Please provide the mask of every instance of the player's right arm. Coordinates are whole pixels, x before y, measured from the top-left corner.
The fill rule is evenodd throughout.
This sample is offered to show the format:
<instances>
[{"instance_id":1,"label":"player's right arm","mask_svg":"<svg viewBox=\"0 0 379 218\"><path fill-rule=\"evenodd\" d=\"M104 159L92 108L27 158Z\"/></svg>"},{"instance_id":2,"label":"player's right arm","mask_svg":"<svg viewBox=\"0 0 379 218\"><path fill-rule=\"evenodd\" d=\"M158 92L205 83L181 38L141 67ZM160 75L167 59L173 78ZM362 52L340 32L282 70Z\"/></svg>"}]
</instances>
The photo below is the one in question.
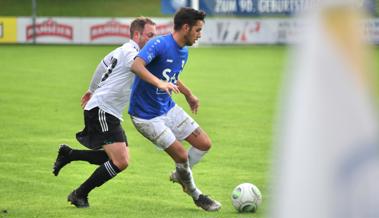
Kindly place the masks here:
<instances>
[{"instance_id":1,"label":"player's right arm","mask_svg":"<svg viewBox=\"0 0 379 218\"><path fill-rule=\"evenodd\" d=\"M170 94L170 90L176 93L179 93L179 89L176 85L159 79L155 76L145 67L146 63L143 59L137 56L133 63L131 67L131 71L141 78L141 79Z\"/></svg>"},{"instance_id":2,"label":"player's right arm","mask_svg":"<svg viewBox=\"0 0 379 218\"><path fill-rule=\"evenodd\" d=\"M85 106L91 98L94 91L98 88L98 84L100 83L102 76L106 71L105 65L104 67L102 63L99 63L92 77L92 79L89 88L84 94L81 99L81 107L84 108Z\"/></svg>"},{"instance_id":3,"label":"player's right arm","mask_svg":"<svg viewBox=\"0 0 379 218\"><path fill-rule=\"evenodd\" d=\"M163 53L166 49L163 37L156 37L156 38L149 40L145 45L140 51L134 61L131 67L131 71L143 80L149 83L163 91L167 92L170 96L171 91L176 93L180 93L178 87L174 84L161 80L147 69L146 66ZM153 72L156 73L158 72Z\"/></svg>"}]
</instances>

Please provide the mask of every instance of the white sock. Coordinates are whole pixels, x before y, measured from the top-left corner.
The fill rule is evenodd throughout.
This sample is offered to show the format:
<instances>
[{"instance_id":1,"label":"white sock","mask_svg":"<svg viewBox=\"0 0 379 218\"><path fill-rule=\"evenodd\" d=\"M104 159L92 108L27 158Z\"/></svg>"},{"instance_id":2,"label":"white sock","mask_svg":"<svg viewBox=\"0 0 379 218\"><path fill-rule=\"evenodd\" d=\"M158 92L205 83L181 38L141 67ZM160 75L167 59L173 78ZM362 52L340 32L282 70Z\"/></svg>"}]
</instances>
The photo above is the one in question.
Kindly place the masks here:
<instances>
[{"instance_id":1,"label":"white sock","mask_svg":"<svg viewBox=\"0 0 379 218\"><path fill-rule=\"evenodd\" d=\"M208 151L203 151L196 148L192 146L191 146L188 151L189 163L191 169L192 169L194 165L198 163Z\"/></svg>"},{"instance_id":2,"label":"white sock","mask_svg":"<svg viewBox=\"0 0 379 218\"><path fill-rule=\"evenodd\" d=\"M196 200L198 199L201 192L196 186L194 180L192 176L192 172L189 166L188 160L186 163L176 163L176 169L177 175L181 178L179 179L183 182L188 194L189 195Z\"/></svg>"}]
</instances>

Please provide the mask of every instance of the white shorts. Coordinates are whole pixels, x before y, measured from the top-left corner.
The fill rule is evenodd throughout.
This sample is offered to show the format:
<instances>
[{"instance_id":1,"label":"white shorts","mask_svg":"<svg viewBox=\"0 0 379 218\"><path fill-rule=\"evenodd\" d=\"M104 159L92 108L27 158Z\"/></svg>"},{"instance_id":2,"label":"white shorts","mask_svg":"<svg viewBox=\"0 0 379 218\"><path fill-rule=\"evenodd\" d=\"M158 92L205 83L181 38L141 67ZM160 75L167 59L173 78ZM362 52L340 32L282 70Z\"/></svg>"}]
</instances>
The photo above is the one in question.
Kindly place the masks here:
<instances>
[{"instance_id":1,"label":"white shorts","mask_svg":"<svg viewBox=\"0 0 379 218\"><path fill-rule=\"evenodd\" d=\"M198 123L191 118L180 106L175 105L168 113L148 120L132 116L131 115L132 121L137 130L145 137L155 144L159 149L166 149L176 141L174 140L182 141L190 135L194 131L199 127Z\"/></svg>"}]
</instances>

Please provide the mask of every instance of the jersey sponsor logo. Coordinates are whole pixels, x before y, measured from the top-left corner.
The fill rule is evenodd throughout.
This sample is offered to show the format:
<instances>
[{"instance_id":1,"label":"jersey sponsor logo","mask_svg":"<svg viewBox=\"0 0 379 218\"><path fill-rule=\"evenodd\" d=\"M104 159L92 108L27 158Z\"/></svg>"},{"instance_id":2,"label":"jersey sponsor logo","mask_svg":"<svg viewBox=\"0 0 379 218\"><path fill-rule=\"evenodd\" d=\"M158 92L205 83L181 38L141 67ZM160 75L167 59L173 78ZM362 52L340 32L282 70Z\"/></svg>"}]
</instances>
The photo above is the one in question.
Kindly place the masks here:
<instances>
[{"instance_id":1,"label":"jersey sponsor logo","mask_svg":"<svg viewBox=\"0 0 379 218\"><path fill-rule=\"evenodd\" d=\"M123 24L115 20L111 20L103 24L94 25L90 27L90 37L91 41L101 38L108 37L117 37L130 38L130 26L127 24Z\"/></svg>"},{"instance_id":2,"label":"jersey sponsor logo","mask_svg":"<svg viewBox=\"0 0 379 218\"><path fill-rule=\"evenodd\" d=\"M40 23L36 23L35 27L35 31L36 37L40 37L49 36L65 38L65 39L72 40L73 38L73 27L69 25L65 24L60 24L55 21L51 19L46 20ZM30 41L33 37L33 25L31 24L26 27L26 39Z\"/></svg>"},{"instance_id":3,"label":"jersey sponsor logo","mask_svg":"<svg viewBox=\"0 0 379 218\"><path fill-rule=\"evenodd\" d=\"M175 72L174 74L170 76L169 74L171 74L172 70L169 68L167 68L162 71L163 80L162 78L161 80L174 84L176 84L177 83L176 74ZM156 90L156 94L168 94L167 92L160 90L162 89L157 88Z\"/></svg>"},{"instance_id":4,"label":"jersey sponsor logo","mask_svg":"<svg viewBox=\"0 0 379 218\"><path fill-rule=\"evenodd\" d=\"M166 62L171 63L173 63L173 60L171 59L167 59Z\"/></svg>"}]
</instances>

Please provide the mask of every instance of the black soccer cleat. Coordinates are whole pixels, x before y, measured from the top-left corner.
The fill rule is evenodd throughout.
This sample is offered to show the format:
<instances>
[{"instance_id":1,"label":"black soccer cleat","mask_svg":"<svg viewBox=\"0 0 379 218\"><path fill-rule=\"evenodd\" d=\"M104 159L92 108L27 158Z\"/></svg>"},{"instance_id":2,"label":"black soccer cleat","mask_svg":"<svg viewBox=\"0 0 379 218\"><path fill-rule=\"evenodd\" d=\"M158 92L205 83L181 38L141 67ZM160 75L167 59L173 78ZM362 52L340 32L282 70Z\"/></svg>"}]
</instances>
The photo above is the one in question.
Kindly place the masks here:
<instances>
[{"instance_id":1,"label":"black soccer cleat","mask_svg":"<svg viewBox=\"0 0 379 218\"><path fill-rule=\"evenodd\" d=\"M194 198L194 204L195 202L196 206L201 207L203 210L208 211L218 211L221 207L221 203L212 199L208 196L206 195L200 194L199 198L196 201Z\"/></svg>"},{"instance_id":2,"label":"black soccer cleat","mask_svg":"<svg viewBox=\"0 0 379 218\"><path fill-rule=\"evenodd\" d=\"M76 190L74 190L68 195L67 200L67 201L71 202L71 204L76 206L78 208L88 208L89 206L88 197L86 196L83 197L78 195Z\"/></svg>"},{"instance_id":3,"label":"black soccer cleat","mask_svg":"<svg viewBox=\"0 0 379 218\"><path fill-rule=\"evenodd\" d=\"M68 156L69 156L69 153L73 150L67 145L65 144L61 144L59 148L57 157L53 167L53 174L57 177L61 169L62 168L67 164L71 162Z\"/></svg>"}]
</instances>

